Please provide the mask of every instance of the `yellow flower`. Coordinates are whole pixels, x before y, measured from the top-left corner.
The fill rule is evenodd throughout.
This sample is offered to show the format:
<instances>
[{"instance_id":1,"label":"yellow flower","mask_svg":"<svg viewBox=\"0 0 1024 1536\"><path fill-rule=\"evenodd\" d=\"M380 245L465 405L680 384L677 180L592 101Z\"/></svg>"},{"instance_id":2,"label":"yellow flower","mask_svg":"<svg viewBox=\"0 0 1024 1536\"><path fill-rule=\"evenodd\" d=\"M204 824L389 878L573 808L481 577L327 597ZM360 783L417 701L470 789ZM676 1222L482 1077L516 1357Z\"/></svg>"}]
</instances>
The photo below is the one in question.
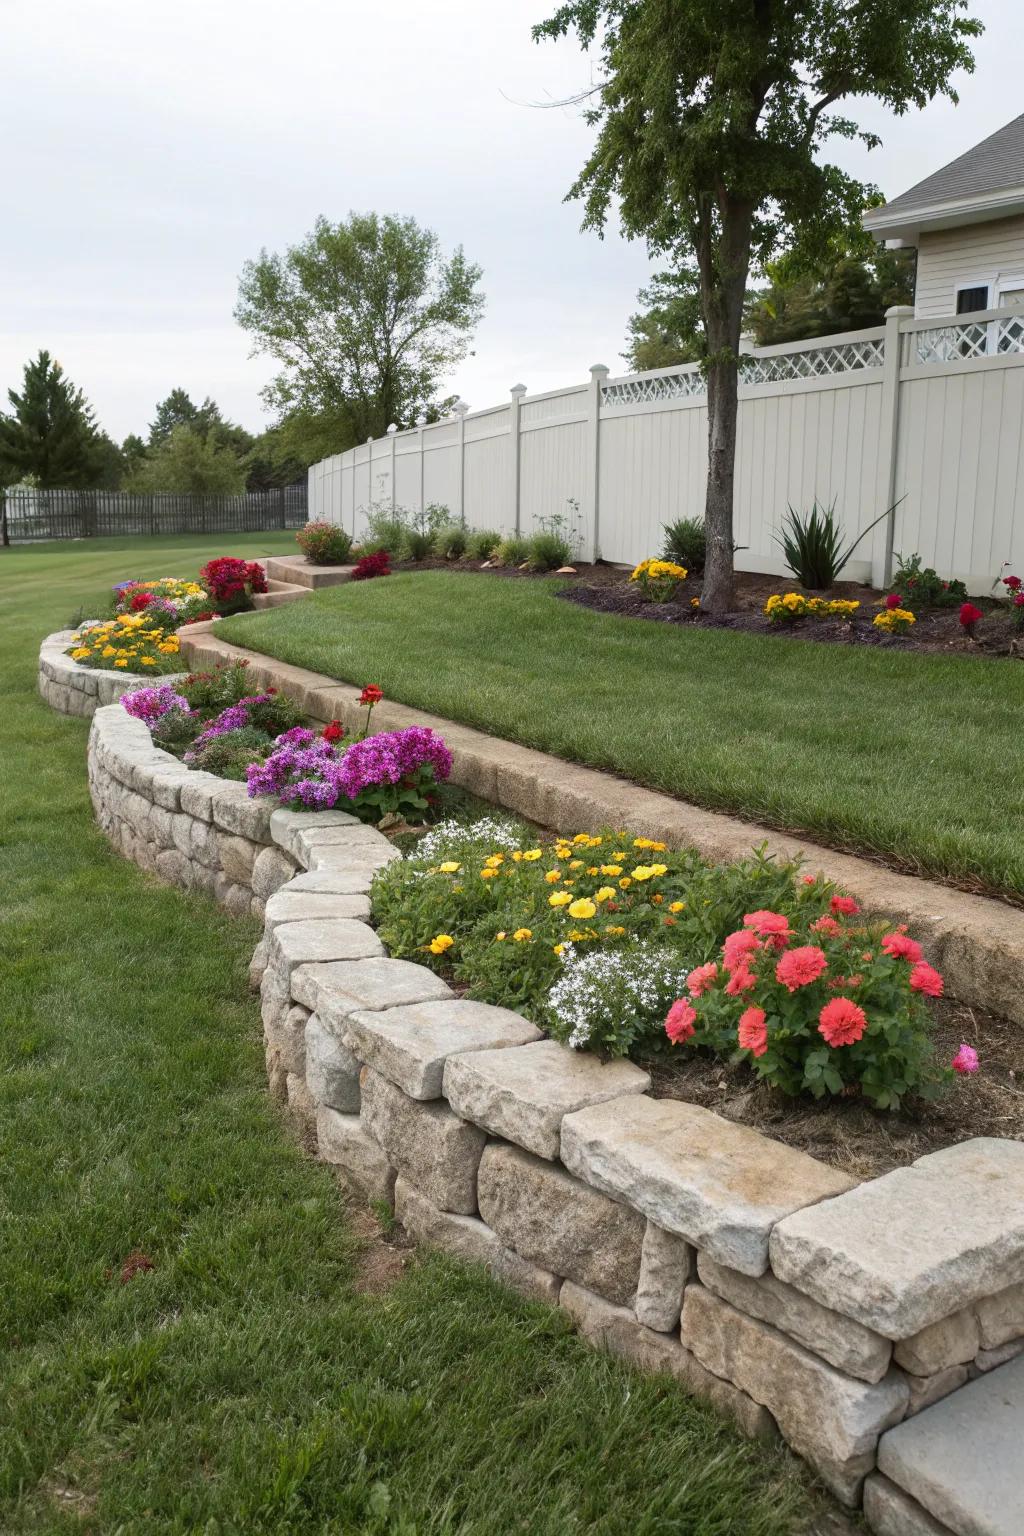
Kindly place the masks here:
<instances>
[{"instance_id":1,"label":"yellow flower","mask_svg":"<svg viewBox=\"0 0 1024 1536\"><path fill-rule=\"evenodd\" d=\"M100 654L105 659L113 658L116 654L115 648L109 645L106 645Z\"/></svg>"},{"instance_id":2,"label":"yellow flower","mask_svg":"<svg viewBox=\"0 0 1024 1536\"><path fill-rule=\"evenodd\" d=\"M444 934L438 934L430 943L428 947L430 952L436 955L442 954L452 947L455 941L450 935Z\"/></svg>"},{"instance_id":3,"label":"yellow flower","mask_svg":"<svg viewBox=\"0 0 1024 1536\"><path fill-rule=\"evenodd\" d=\"M617 893L614 887L606 886L602 886L595 894L595 900L598 902L606 901L614 898Z\"/></svg>"},{"instance_id":4,"label":"yellow flower","mask_svg":"<svg viewBox=\"0 0 1024 1536\"><path fill-rule=\"evenodd\" d=\"M573 844L579 846L579 845L589 843L589 834L581 833L574 836L572 840Z\"/></svg>"},{"instance_id":5,"label":"yellow flower","mask_svg":"<svg viewBox=\"0 0 1024 1536\"><path fill-rule=\"evenodd\" d=\"M498 853L487 857L484 864L489 868L496 869L502 865L504 861L504 854Z\"/></svg>"},{"instance_id":6,"label":"yellow flower","mask_svg":"<svg viewBox=\"0 0 1024 1536\"><path fill-rule=\"evenodd\" d=\"M568 869L575 870L585 867L583 865L583 861L579 859L573 859L569 861Z\"/></svg>"},{"instance_id":7,"label":"yellow flower","mask_svg":"<svg viewBox=\"0 0 1024 1536\"><path fill-rule=\"evenodd\" d=\"M556 848L555 853L556 857L561 860L567 859L571 857L571 849L564 846L560 846Z\"/></svg>"},{"instance_id":8,"label":"yellow flower","mask_svg":"<svg viewBox=\"0 0 1024 1536\"><path fill-rule=\"evenodd\" d=\"M79 660L90 656L92 651L87 647L78 647L70 652L72 659Z\"/></svg>"},{"instance_id":9,"label":"yellow flower","mask_svg":"<svg viewBox=\"0 0 1024 1536\"><path fill-rule=\"evenodd\" d=\"M524 852L522 856L524 862L534 862L542 858L543 850L540 848L535 848Z\"/></svg>"},{"instance_id":10,"label":"yellow flower","mask_svg":"<svg viewBox=\"0 0 1024 1536\"><path fill-rule=\"evenodd\" d=\"M597 910L594 902L586 898L580 898L572 903L568 909L568 916L578 919L588 919L593 917Z\"/></svg>"},{"instance_id":11,"label":"yellow flower","mask_svg":"<svg viewBox=\"0 0 1024 1536\"><path fill-rule=\"evenodd\" d=\"M553 951L557 956L561 956L566 946L564 942L562 942L553 946Z\"/></svg>"},{"instance_id":12,"label":"yellow flower","mask_svg":"<svg viewBox=\"0 0 1024 1536\"><path fill-rule=\"evenodd\" d=\"M590 866L587 870L588 876L594 876L598 875L599 871L598 866Z\"/></svg>"},{"instance_id":13,"label":"yellow flower","mask_svg":"<svg viewBox=\"0 0 1024 1536\"><path fill-rule=\"evenodd\" d=\"M119 658L115 660L114 664L116 668L126 668L128 664L127 658Z\"/></svg>"},{"instance_id":14,"label":"yellow flower","mask_svg":"<svg viewBox=\"0 0 1024 1536\"><path fill-rule=\"evenodd\" d=\"M141 658L140 659L141 664L147 666L155 666L156 662L155 658L146 656Z\"/></svg>"},{"instance_id":15,"label":"yellow flower","mask_svg":"<svg viewBox=\"0 0 1024 1536\"><path fill-rule=\"evenodd\" d=\"M516 930L513 934L513 938L515 942L525 942L531 940L533 936L532 931L528 928L523 927Z\"/></svg>"},{"instance_id":16,"label":"yellow flower","mask_svg":"<svg viewBox=\"0 0 1024 1536\"><path fill-rule=\"evenodd\" d=\"M506 930L502 930L497 932L495 936L495 940L496 942L505 940L507 936Z\"/></svg>"},{"instance_id":17,"label":"yellow flower","mask_svg":"<svg viewBox=\"0 0 1024 1536\"><path fill-rule=\"evenodd\" d=\"M620 889L626 890L631 886L632 882L631 877L623 877L618 882Z\"/></svg>"},{"instance_id":18,"label":"yellow flower","mask_svg":"<svg viewBox=\"0 0 1024 1536\"><path fill-rule=\"evenodd\" d=\"M480 877L485 880L494 878L498 872L496 869L490 868L485 868L480 871Z\"/></svg>"},{"instance_id":19,"label":"yellow flower","mask_svg":"<svg viewBox=\"0 0 1024 1536\"><path fill-rule=\"evenodd\" d=\"M610 936L621 936L625 934L626 930L624 926L620 925L608 925L605 930L606 934Z\"/></svg>"},{"instance_id":20,"label":"yellow flower","mask_svg":"<svg viewBox=\"0 0 1024 1536\"><path fill-rule=\"evenodd\" d=\"M655 863L650 866L653 877L660 877L667 873L667 865L660 863Z\"/></svg>"},{"instance_id":21,"label":"yellow flower","mask_svg":"<svg viewBox=\"0 0 1024 1536\"><path fill-rule=\"evenodd\" d=\"M685 902L677 900L669 904L669 911L673 913L677 913L685 909Z\"/></svg>"},{"instance_id":22,"label":"yellow flower","mask_svg":"<svg viewBox=\"0 0 1024 1536\"><path fill-rule=\"evenodd\" d=\"M549 896L548 901L550 907L559 908L568 905L571 901L571 897L566 891L558 891Z\"/></svg>"},{"instance_id":23,"label":"yellow flower","mask_svg":"<svg viewBox=\"0 0 1024 1536\"><path fill-rule=\"evenodd\" d=\"M663 842L657 841L646 838L639 837L633 840L634 848L646 849L658 852L665 852L667 845Z\"/></svg>"},{"instance_id":24,"label":"yellow flower","mask_svg":"<svg viewBox=\"0 0 1024 1536\"><path fill-rule=\"evenodd\" d=\"M523 857L523 853L519 850L515 850L512 854L512 860L517 863L522 861Z\"/></svg>"},{"instance_id":25,"label":"yellow flower","mask_svg":"<svg viewBox=\"0 0 1024 1536\"><path fill-rule=\"evenodd\" d=\"M556 869L552 869L545 874L545 881L550 884L558 883L561 879L561 873Z\"/></svg>"},{"instance_id":26,"label":"yellow flower","mask_svg":"<svg viewBox=\"0 0 1024 1536\"><path fill-rule=\"evenodd\" d=\"M453 874L458 872L461 866L458 862L452 861L447 861L439 865L439 871L448 874Z\"/></svg>"},{"instance_id":27,"label":"yellow flower","mask_svg":"<svg viewBox=\"0 0 1024 1536\"><path fill-rule=\"evenodd\" d=\"M615 864L607 864L600 866L600 873L605 876L610 877L614 877L620 875L622 871L622 866Z\"/></svg>"},{"instance_id":28,"label":"yellow flower","mask_svg":"<svg viewBox=\"0 0 1024 1536\"><path fill-rule=\"evenodd\" d=\"M631 872L633 878L640 882L644 882L653 877L653 868L643 865L637 865Z\"/></svg>"}]
</instances>

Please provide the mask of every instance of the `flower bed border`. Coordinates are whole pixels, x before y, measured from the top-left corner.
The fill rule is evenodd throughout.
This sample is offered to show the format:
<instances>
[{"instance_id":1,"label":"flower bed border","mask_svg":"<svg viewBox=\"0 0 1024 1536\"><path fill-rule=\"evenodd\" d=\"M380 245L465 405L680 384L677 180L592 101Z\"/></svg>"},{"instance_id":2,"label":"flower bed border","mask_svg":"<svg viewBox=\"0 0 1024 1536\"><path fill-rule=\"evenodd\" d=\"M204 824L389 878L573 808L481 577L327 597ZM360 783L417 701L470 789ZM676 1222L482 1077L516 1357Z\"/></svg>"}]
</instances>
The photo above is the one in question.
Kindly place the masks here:
<instances>
[{"instance_id":1,"label":"flower bed border","mask_svg":"<svg viewBox=\"0 0 1024 1536\"><path fill-rule=\"evenodd\" d=\"M98 707L118 702L122 694L137 687L151 686L155 682L172 682L183 674L161 674L155 677L119 670L85 667L72 660L66 652L75 630L67 629L50 634L41 642L38 666L38 690L43 699L57 712L77 717L90 718Z\"/></svg>"}]
</instances>

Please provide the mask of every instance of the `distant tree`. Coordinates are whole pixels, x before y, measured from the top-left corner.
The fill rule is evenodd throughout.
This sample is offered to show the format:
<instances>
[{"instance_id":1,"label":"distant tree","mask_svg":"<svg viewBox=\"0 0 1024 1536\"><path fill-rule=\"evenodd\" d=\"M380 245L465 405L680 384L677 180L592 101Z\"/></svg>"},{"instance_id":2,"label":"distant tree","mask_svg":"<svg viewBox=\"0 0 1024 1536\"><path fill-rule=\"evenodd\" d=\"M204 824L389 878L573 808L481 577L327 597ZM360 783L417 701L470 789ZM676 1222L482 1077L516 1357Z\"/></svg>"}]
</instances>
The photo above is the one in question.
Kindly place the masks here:
<instances>
[{"instance_id":1,"label":"distant tree","mask_svg":"<svg viewBox=\"0 0 1024 1536\"><path fill-rule=\"evenodd\" d=\"M129 490L146 493L203 494L237 494L245 490L245 472L238 456L231 448L221 444L213 431L206 435L185 424L172 428L169 436L152 449L131 476L126 486Z\"/></svg>"},{"instance_id":2,"label":"distant tree","mask_svg":"<svg viewBox=\"0 0 1024 1536\"><path fill-rule=\"evenodd\" d=\"M891 250L875 246L863 249L859 242L853 242L823 263L803 264L798 252L789 253L767 267L768 284L757 292L748 308L746 324L759 346L807 339L881 325L888 307L913 304L916 263L914 250Z\"/></svg>"},{"instance_id":3,"label":"distant tree","mask_svg":"<svg viewBox=\"0 0 1024 1536\"><path fill-rule=\"evenodd\" d=\"M224 417L215 400L208 395L198 407L185 389L176 388L157 405L154 419L149 428L149 447L153 448L165 441L176 427L185 426L204 438L215 431L221 445L229 447L239 454L247 453L255 440L246 429Z\"/></svg>"},{"instance_id":4,"label":"distant tree","mask_svg":"<svg viewBox=\"0 0 1024 1536\"><path fill-rule=\"evenodd\" d=\"M74 386L48 352L43 349L35 360L25 364L22 391L8 390L11 413L0 416L0 465L9 484L31 475L41 488L90 488L101 484L111 468L106 445L113 447L98 429L93 412L82 391Z\"/></svg>"},{"instance_id":5,"label":"distant tree","mask_svg":"<svg viewBox=\"0 0 1024 1536\"><path fill-rule=\"evenodd\" d=\"M692 260L699 274L701 315L707 342L709 445L705 516L708 543L701 605L715 613L732 607L734 582L733 506L736 450L739 349L750 268L764 268L799 229L802 247L824 252L838 231L855 229L870 191L823 156L830 138L856 139L875 147L877 137L834 109L838 103L877 100L898 114L942 94L956 98L952 81L957 71L974 67L969 43L983 28L965 13L969 0L886 0L837 4L835 0L590 0L566 0L533 33L540 39L572 34L600 51L600 83L585 94L597 141L569 195L584 200L586 227L602 228L614 206L624 230L679 267Z\"/></svg>"},{"instance_id":6,"label":"distant tree","mask_svg":"<svg viewBox=\"0 0 1024 1536\"><path fill-rule=\"evenodd\" d=\"M440 383L465 355L485 302L477 287L482 269L468 262L460 246L445 259L437 235L410 219L356 213L335 225L320 217L310 235L282 255L265 252L242 268L235 319L253 338L254 352L269 354L282 368L263 394L270 407L306 422L329 420L334 434L330 452L384 433L391 422L404 426L435 402Z\"/></svg>"},{"instance_id":7,"label":"distant tree","mask_svg":"<svg viewBox=\"0 0 1024 1536\"><path fill-rule=\"evenodd\" d=\"M136 434L128 434L121 444L121 455L126 476L134 473L140 466L146 457L147 449L146 442Z\"/></svg>"}]
</instances>

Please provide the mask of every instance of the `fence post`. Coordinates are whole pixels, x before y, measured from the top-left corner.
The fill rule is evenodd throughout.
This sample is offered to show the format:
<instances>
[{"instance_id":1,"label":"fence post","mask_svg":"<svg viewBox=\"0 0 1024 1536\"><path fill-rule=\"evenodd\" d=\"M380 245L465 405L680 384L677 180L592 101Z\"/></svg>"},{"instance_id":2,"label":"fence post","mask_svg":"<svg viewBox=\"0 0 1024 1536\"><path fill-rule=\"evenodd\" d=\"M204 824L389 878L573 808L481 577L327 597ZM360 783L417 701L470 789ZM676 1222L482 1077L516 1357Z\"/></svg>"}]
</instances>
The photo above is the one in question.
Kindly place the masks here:
<instances>
[{"instance_id":1,"label":"fence post","mask_svg":"<svg viewBox=\"0 0 1024 1536\"><path fill-rule=\"evenodd\" d=\"M526 393L526 386L521 383L511 387L510 445L512 480L512 521L515 534L519 535L521 531L521 460L520 451L521 429L521 408L522 400Z\"/></svg>"},{"instance_id":2,"label":"fence post","mask_svg":"<svg viewBox=\"0 0 1024 1536\"><path fill-rule=\"evenodd\" d=\"M458 456L457 499L457 510L458 520L461 525L465 527L465 419L469 408L467 402L461 399L455 401L454 409L457 415L458 438L457 443Z\"/></svg>"},{"instance_id":3,"label":"fence post","mask_svg":"<svg viewBox=\"0 0 1024 1536\"><path fill-rule=\"evenodd\" d=\"M592 531L591 548L591 559L595 564L600 558L600 434L601 393L604 382L609 375L609 368L601 363L591 367L587 403L587 449L586 453L583 507L585 527L588 521Z\"/></svg>"},{"instance_id":4,"label":"fence post","mask_svg":"<svg viewBox=\"0 0 1024 1536\"><path fill-rule=\"evenodd\" d=\"M396 424L392 423L387 427L387 434L390 441L390 510L394 515L396 504L396 439L398 428Z\"/></svg>"},{"instance_id":5,"label":"fence post","mask_svg":"<svg viewBox=\"0 0 1024 1536\"><path fill-rule=\"evenodd\" d=\"M897 462L899 442L900 372L902 356L901 320L915 316L913 308L906 306L893 306L885 312L884 362L880 422L879 461L885 468L885 508L891 509L881 529L885 538L873 540L875 553L872 560L872 584L881 589L891 583L894 540Z\"/></svg>"},{"instance_id":6,"label":"fence post","mask_svg":"<svg viewBox=\"0 0 1024 1536\"><path fill-rule=\"evenodd\" d=\"M419 457L419 509L421 514L425 511L424 437L424 429L426 422L426 416L422 414L416 418L416 425L418 429Z\"/></svg>"}]
</instances>

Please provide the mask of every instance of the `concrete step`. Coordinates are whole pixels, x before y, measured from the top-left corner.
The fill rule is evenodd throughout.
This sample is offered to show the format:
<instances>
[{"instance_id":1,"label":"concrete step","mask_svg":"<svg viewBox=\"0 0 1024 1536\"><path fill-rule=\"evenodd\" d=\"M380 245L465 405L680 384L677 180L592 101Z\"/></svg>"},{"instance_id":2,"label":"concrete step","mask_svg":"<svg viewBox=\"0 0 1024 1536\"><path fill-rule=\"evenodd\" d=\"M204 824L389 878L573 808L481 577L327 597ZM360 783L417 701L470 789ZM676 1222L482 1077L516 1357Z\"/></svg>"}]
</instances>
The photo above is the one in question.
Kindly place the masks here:
<instances>
[{"instance_id":1,"label":"concrete step","mask_svg":"<svg viewBox=\"0 0 1024 1536\"><path fill-rule=\"evenodd\" d=\"M258 609L273 608L308 596L311 588L277 582L271 582L267 593L253 594L253 606Z\"/></svg>"},{"instance_id":2,"label":"concrete step","mask_svg":"<svg viewBox=\"0 0 1024 1536\"><path fill-rule=\"evenodd\" d=\"M1024 1531L1024 1359L1023 1355L981 1376L943 1400L884 1433L879 1444L878 1472L869 1477L865 1490L865 1516L877 1536L1021 1536Z\"/></svg>"},{"instance_id":3,"label":"concrete step","mask_svg":"<svg viewBox=\"0 0 1024 1536\"><path fill-rule=\"evenodd\" d=\"M302 555L270 557L264 563L268 579L313 590L340 584L349 580L354 567L350 565L316 566L308 564Z\"/></svg>"}]
</instances>

